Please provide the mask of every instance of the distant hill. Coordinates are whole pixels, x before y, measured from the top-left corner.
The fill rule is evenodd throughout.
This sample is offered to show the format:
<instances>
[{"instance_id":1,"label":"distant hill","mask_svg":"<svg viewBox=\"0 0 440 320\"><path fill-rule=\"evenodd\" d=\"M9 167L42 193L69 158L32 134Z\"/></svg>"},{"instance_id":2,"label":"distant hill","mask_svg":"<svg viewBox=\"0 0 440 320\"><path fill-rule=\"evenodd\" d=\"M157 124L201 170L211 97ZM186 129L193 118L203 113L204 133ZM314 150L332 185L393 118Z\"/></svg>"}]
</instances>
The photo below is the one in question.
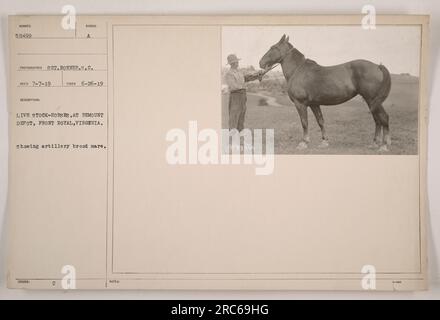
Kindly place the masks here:
<instances>
[{"instance_id":1,"label":"distant hill","mask_svg":"<svg viewBox=\"0 0 440 320\"><path fill-rule=\"evenodd\" d=\"M392 74L391 76L392 82L407 83L415 83L419 81L419 77L411 75L406 73L401 73L403 74Z\"/></svg>"}]
</instances>

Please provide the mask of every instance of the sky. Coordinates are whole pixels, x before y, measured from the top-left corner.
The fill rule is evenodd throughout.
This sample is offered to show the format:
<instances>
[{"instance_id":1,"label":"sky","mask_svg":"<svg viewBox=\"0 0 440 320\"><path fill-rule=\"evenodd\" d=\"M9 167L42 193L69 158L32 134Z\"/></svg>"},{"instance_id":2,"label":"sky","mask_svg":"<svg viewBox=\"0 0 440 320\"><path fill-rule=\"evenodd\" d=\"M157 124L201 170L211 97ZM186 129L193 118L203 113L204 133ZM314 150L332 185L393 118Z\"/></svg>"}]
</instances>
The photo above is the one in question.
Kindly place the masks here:
<instances>
[{"instance_id":1,"label":"sky","mask_svg":"<svg viewBox=\"0 0 440 320\"><path fill-rule=\"evenodd\" d=\"M284 33L290 37L289 42L307 57L322 65L333 65L356 59L364 59L383 64L393 73L408 73L419 77L420 52L421 38L419 26L385 26L381 25L374 30L365 30L358 26L228 26L222 28L222 57L225 67L227 62L226 58L228 54L234 53L241 59L240 66L245 67L252 65L259 70L259 60L273 44L277 43Z\"/></svg>"}]
</instances>

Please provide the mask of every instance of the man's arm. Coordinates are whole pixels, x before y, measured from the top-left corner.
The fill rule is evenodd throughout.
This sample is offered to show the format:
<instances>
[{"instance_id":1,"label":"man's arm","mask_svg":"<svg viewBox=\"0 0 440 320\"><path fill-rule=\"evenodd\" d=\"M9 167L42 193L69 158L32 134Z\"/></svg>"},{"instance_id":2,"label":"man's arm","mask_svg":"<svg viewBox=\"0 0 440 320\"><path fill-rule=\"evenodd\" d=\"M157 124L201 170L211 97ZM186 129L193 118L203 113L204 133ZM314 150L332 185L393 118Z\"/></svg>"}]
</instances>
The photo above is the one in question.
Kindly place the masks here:
<instances>
[{"instance_id":1,"label":"man's arm","mask_svg":"<svg viewBox=\"0 0 440 320\"><path fill-rule=\"evenodd\" d=\"M259 79L261 81L264 74L264 70L258 70L260 71L256 71L256 72L244 75L245 82L247 82Z\"/></svg>"}]
</instances>

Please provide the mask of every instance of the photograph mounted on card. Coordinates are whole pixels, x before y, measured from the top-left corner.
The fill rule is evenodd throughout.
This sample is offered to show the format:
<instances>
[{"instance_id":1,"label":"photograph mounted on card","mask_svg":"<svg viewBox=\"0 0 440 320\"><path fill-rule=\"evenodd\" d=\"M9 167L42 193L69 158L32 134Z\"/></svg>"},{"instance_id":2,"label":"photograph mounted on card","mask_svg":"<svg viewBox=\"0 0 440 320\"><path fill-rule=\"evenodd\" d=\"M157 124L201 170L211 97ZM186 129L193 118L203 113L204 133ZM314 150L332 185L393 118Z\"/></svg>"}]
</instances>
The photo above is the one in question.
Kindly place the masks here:
<instances>
[{"instance_id":1,"label":"photograph mounted on card","mask_svg":"<svg viewBox=\"0 0 440 320\"><path fill-rule=\"evenodd\" d=\"M64 29L61 16L9 16L10 50L10 150L9 181L10 247L7 285L12 288L95 289L208 289L277 290L421 290L427 288L426 257L426 209L427 76L428 16L400 15L376 16L374 28L362 28L363 15L280 16L77 16L75 30Z\"/></svg>"}]
</instances>

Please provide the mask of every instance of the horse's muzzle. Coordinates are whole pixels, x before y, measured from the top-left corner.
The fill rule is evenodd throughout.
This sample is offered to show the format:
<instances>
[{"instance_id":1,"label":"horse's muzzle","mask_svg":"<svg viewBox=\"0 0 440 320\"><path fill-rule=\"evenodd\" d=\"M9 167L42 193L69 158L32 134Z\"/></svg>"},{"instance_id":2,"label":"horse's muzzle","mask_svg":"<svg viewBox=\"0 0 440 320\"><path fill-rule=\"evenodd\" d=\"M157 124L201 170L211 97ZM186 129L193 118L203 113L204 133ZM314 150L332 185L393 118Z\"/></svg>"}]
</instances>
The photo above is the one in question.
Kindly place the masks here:
<instances>
[{"instance_id":1,"label":"horse's muzzle","mask_svg":"<svg viewBox=\"0 0 440 320\"><path fill-rule=\"evenodd\" d=\"M259 64L260 68L266 71L270 69L274 64L272 63L266 62L263 57L263 59L260 60Z\"/></svg>"}]
</instances>

